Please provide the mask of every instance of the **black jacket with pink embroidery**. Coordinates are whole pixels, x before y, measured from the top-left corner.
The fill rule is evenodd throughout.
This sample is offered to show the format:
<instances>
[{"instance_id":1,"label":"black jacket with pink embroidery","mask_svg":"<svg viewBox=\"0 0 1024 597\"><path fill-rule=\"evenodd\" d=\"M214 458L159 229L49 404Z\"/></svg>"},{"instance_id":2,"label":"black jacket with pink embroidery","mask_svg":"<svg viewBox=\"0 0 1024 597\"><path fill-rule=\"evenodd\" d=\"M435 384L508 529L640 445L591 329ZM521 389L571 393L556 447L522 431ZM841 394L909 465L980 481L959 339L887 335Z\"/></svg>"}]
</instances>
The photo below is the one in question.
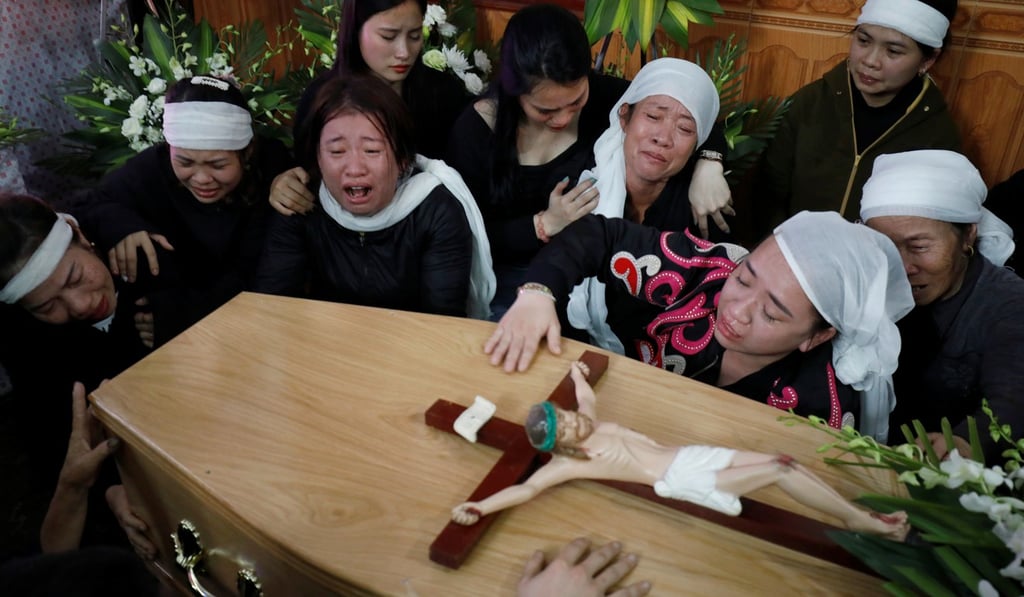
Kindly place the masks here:
<instances>
[{"instance_id":1,"label":"black jacket with pink embroidery","mask_svg":"<svg viewBox=\"0 0 1024 597\"><path fill-rule=\"evenodd\" d=\"M663 232L624 220L590 215L578 221L553 238L530 264L527 280L549 286L563 309L571 288L587 277L595 276L607 285L608 323L631 357L714 386L718 379L724 350L714 337L719 292L745 250L735 245L708 243L687 233ZM723 389L784 410L792 409L798 414L819 416L834 427L852 423L860 405L858 392L838 380L833 372L831 343L825 343L806 353L796 351Z\"/></svg>"}]
</instances>

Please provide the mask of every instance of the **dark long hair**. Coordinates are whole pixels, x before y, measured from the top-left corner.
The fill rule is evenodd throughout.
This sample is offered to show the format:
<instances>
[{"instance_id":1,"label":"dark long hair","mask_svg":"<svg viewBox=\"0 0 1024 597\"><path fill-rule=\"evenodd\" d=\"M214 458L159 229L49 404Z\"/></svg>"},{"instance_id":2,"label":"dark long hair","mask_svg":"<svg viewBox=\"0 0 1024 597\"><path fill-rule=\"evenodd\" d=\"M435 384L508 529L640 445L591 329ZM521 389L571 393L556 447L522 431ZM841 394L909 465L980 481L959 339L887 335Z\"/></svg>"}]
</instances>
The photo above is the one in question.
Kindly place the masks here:
<instances>
[{"instance_id":1,"label":"dark long hair","mask_svg":"<svg viewBox=\"0 0 1024 597\"><path fill-rule=\"evenodd\" d=\"M353 74L368 74L369 69L360 51L359 41L361 30L366 21L378 13L400 6L410 0L345 0L342 10L342 18L337 43L336 60L334 68L337 73L342 75ZM415 0L423 15L426 11L427 0ZM416 70L415 63L412 70ZM414 61L418 64L419 60Z\"/></svg>"},{"instance_id":2,"label":"dark long hair","mask_svg":"<svg viewBox=\"0 0 1024 597\"><path fill-rule=\"evenodd\" d=\"M47 236L58 216L55 211L40 199L32 196L12 193L0 193L0 287L5 286L21 269Z\"/></svg>"},{"instance_id":3,"label":"dark long hair","mask_svg":"<svg viewBox=\"0 0 1024 597\"><path fill-rule=\"evenodd\" d=\"M369 118L387 140L400 169L407 167L415 159L415 136L413 119L406 104L384 81L372 75L354 75L343 77L332 77L317 92L309 113L296 130L295 151L299 164L309 172L311 185L319 183L321 175L317 159L321 134L327 122L343 113L359 113Z\"/></svg>"},{"instance_id":4,"label":"dark long hair","mask_svg":"<svg viewBox=\"0 0 1024 597\"><path fill-rule=\"evenodd\" d=\"M169 87L165 95L165 104L188 102L224 102L241 108L253 114L243 94L234 82L226 78L206 75L200 77L187 77L179 80ZM224 199L224 203L230 203L236 199L246 206L251 206L266 200L266 196L257 196L261 189L269 188L267 176L260 168L249 168L249 164L257 162L256 158L260 150L258 137L254 135L253 140L247 148L236 151L243 169L243 177L233 193ZM217 86L200 82L204 78L217 80L228 84L227 89L223 89Z\"/></svg>"},{"instance_id":5,"label":"dark long hair","mask_svg":"<svg viewBox=\"0 0 1024 597\"><path fill-rule=\"evenodd\" d=\"M550 4L539 4L523 8L514 14L507 25L501 44L500 66L496 83L492 86L491 95L496 99L495 146L491 177L491 201L500 204L512 200L514 182L518 172L517 128L524 114L519 101L520 96L531 92L541 81L549 80L559 84L571 84L587 76L591 67L590 47L583 27L577 17L564 8Z\"/></svg>"}]
</instances>

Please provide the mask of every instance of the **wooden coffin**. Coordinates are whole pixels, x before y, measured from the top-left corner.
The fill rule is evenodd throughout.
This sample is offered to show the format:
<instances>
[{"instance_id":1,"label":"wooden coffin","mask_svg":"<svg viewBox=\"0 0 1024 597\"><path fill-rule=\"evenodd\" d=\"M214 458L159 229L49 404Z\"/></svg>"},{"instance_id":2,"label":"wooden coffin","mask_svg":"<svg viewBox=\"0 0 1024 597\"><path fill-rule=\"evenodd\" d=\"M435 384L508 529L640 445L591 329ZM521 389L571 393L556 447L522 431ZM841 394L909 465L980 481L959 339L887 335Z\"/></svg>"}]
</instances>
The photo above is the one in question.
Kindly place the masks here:
<instances>
[{"instance_id":1,"label":"wooden coffin","mask_svg":"<svg viewBox=\"0 0 1024 597\"><path fill-rule=\"evenodd\" d=\"M150 539L160 547L159 568L183 587L188 581L175 559L171 536L183 519L197 528L207 557L195 578L216 595L235 595L238 572L246 569L259 579L264 595L378 594L401 595L512 595L526 558L537 548L553 553L571 539L582 535L602 543L616 538L642 557L630 580L650 579L659 595L721 595L786 594L869 595L883 592L877 578L591 481L574 482L549 490L527 504L501 514L460 569L454 570L429 560L429 546L447 523L450 508L466 498L499 458L500 451L425 425L424 414L438 399L469 405L478 393L497 404L497 417L520 422L531 404L546 398L568 371L568 363L591 347L565 340L561 357L542 350L528 373L509 374L489 365L481 347L495 325L491 323L244 293L91 395L95 411L108 430L125 441L117 459L136 512L150 524ZM818 472L845 496L893 491L893 479L876 471L826 468L814 450L827 438L812 429L781 425L774 409L613 354L597 387L599 416L640 430L665 444L710 443L752 450L788 452ZM751 496L757 502L832 524L770 487Z\"/></svg>"}]
</instances>

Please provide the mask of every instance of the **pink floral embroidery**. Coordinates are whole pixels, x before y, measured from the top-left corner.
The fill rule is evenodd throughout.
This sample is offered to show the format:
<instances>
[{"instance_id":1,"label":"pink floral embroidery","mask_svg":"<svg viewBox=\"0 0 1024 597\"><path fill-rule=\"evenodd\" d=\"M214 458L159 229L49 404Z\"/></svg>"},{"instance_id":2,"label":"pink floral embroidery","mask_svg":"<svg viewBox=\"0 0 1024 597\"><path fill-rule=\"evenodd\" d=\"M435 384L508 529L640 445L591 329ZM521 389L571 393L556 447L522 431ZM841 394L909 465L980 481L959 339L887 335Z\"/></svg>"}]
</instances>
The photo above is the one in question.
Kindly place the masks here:
<instances>
[{"instance_id":1,"label":"pink floral embroidery","mask_svg":"<svg viewBox=\"0 0 1024 597\"><path fill-rule=\"evenodd\" d=\"M782 395L781 397L774 392L770 392L767 402L769 405L783 410L787 410L795 408L799 402L799 398L797 393L791 386L787 386L782 389ZM781 381L777 378L773 383L773 388Z\"/></svg>"}]
</instances>

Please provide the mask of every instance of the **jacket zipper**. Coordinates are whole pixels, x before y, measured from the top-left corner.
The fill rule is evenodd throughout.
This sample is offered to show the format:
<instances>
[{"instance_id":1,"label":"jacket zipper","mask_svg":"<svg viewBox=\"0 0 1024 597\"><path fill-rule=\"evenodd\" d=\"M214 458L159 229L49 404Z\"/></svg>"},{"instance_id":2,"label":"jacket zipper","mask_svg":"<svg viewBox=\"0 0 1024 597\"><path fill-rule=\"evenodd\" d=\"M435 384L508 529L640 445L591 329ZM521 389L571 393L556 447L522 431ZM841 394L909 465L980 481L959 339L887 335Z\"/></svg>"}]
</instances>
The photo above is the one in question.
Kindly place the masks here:
<instances>
[{"instance_id":1,"label":"jacket zipper","mask_svg":"<svg viewBox=\"0 0 1024 597\"><path fill-rule=\"evenodd\" d=\"M861 158L887 136L911 113L915 110L922 100L924 95L931 84L931 77L926 75L922 90L900 118L862 152L858 152L852 95L853 91L849 75L846 79L851 112L851 125L853 133L853 141L855 153L855 157L852 169L850 173L839 212L841 216L845 218L845 210L848 204L854 179L858 171Z\"/></svg>"}]
</instances>

